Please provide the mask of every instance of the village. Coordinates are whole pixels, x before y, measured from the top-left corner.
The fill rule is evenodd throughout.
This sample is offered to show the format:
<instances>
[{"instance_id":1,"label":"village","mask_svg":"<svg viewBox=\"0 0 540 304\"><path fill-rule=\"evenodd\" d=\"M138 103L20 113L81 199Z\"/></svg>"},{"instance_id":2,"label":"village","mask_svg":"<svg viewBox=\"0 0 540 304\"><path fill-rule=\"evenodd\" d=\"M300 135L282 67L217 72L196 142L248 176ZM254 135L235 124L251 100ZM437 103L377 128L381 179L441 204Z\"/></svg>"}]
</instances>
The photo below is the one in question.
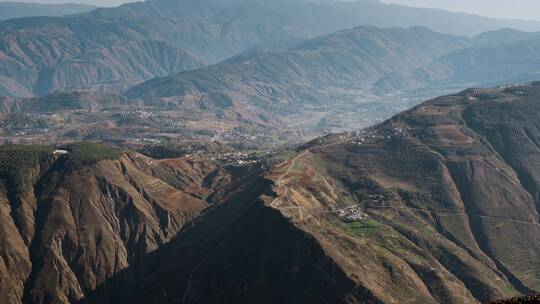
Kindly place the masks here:
<instances>
[{"instance_id":1,"label":"village","mask_svg":"<svg viewBox=\"0 0 540 304\"><path fill-rule=\"evenodd\" d=\"M366 219L369 217L366 213L362 211L361 207L358 205L353 205L339 210L339 217L345 222L353 222Z\"/></svg>"},{"instance_id":2,"label":"village","mask_svg":"<svg viewBox=\"0 0 540 304\"><path fill-rule=\"evenodd\" d=\"M226 166L226 165L243 166L248 166L256 164L260 162L261 158L260 156L251 153L243 152L237 151L239 152L233 152L223 153L215 155L210 158L211 160L219 162Z\"/></svg>"}]
</instances>

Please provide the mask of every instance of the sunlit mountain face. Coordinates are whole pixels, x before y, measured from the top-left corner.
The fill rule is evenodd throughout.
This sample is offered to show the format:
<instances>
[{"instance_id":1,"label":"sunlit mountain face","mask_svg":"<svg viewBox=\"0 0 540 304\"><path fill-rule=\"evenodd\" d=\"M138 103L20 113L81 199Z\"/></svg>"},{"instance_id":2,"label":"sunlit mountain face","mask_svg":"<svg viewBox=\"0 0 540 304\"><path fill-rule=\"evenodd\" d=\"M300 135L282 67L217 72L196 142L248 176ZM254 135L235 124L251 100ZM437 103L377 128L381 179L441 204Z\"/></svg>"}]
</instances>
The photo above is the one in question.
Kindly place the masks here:
<instances>
[{"instance_id":1,"label":"sunlit mountain face","mask_svg":"<svg viewBox=\"0 0 540 304\"><path fill-rule=\"evenodd\" d=\"M540 285L540 178L537 157L540 153L540 23L526 16L537 4L491 2L483 7L473 6L482 2L388 3L371 0L345 1L317 0L151 0L118 6L114 3L57 4L0 3L0 156L0 302L10 304L199 303L536 303Z\"/></svg>"}]
</instances>

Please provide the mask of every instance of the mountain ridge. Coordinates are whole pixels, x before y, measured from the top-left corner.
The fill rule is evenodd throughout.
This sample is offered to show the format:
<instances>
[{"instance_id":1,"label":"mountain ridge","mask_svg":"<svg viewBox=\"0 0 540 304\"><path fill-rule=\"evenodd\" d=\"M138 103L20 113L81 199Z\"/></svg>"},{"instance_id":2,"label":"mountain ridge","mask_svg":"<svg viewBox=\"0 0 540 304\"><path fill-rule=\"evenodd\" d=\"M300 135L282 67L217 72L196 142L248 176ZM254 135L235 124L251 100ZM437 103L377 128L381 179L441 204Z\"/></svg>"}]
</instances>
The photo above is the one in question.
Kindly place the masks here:
<instances>
[{"instance_id":1,"label":"mountain ridge","mask_svg":"<svg viewBox=\"0 0 540 304\"><path fill-rule=\"evenodd\" d=\"M139 304L154 298L159 303L171 303L180 298L195 303L234 303L245 299L267 303L278 301L290 303L312 296L324 302L363 303L389 303L396 301L415 303L482 303L540 289L537 269L539 214L537 198L539 177L535 160L538 155L539 128L538 123L540 85L535 84L488 89L470 89L458 94L441 97L420 105L370 129L321 138L299 149L297 156L275 167L264 177L229 202L216 208L189 230L184 231L161 253L150 259L155 267L147 270L142 289L134 295ZM342 275L348 278L339 288L317 289L326 277L338 278ZM332 267L318 259L322 276L309 276L314 264L302 262L318 258L333 260ZM279 241L280 237L294 235L299 232L299 239L291 243ZM286 267L270 266L276 260L285 261ZM243 271L241 265L262 271ZM206 245L200 241L203 236L211 238ZM267 277L275 277L272 283L264 283ZM318 244L314 247L308 244L312 239ZM339 271L330 276L330 268ZM223 230L214 229L221 222ZM267 295L258 299L257 294Z\"/></svg>"},{"instance_id":2,"label":"mountain ridge","mask_svg":"<svg viewBox=\"0 0 540 304\"><path fill-rule=\"evenodd\" d=\"M342 108L376 98L370 92L372 84L389 73L409 70L429 63L450 51L466 47L471 43L469 39L435 32L419 27L405 29L397 28L381 28L370 26L362 26L353 29L341 31L302 42L285 50L271 51L257 51L243 54L232 58L221 63L145 82L126 91L123 95L133 99L143 99L150 103L157 102L167 102L187 105L198 99L220 100L210 95L226 96L233 104L226 103L227 107L209 108L202 108L198 110L205 113L225 110L239 113L242 118L253 121L257 124L269 124L273 122L280 125L292 115L304 115L309 116L318 111L326 111L328 107Z\"/></svg>"},{"instance_id":3,"label":"mountain ridge","mask_svg":"<svg viewBox=\"0 0 540 304\"><path fill-rule=\"evenodd\" d=\"M109 277L121 272L130 265L137 268L144 255L163 246L188 222L196 217L209 206L205 199L214 191L209 187L220 187L220 181L226 182L231 177L226 170L217 170L216 164L194 156L176 159L154 160L134 152L125 152L91 143L65 145L66 154L57 154L51 146L3 146L0 150L0 212L2 233L0 241L4 245L0 250L0 287L0 294L6 303L76 303ZM136 272L123 277L128 287Z\"/></svg>"},{"instance_id":4,"label":"mountain ridge","mask_svg":"<svg viewBox=\"0 0 540 304\"><path fill-rule=\"evenodd\" d=\"M474 88L428 101L373 127L359 131L329 135L300 146L294 155L269 169L260 169L258 163L246 171L221 166L200 156L187 155L178 159L155 160L135 153L89 144L59 146L68 153L55 155L52 147L3 146L0 150L0 202L0 227L8 232L1 239L0 255L18 258L3 258L3 297L16 304L22 300L41 304L52 298L59 303L113 303L122 302L189 303L293 303L307 298L320 303L391 303L396 301L415 303L484 303L540 290L538 266L540 219L540 177L537 159L540 154L540 82L529 84L480 89Z\"/></svg>"},{"instance_id":5,"label":"mountain ridge","mask_svg":"<svg viewBox=\"0 0 540 304\"><path fill-rule=\"evenodd\" d=\"M118 92L137 82L164 75L165 71L170 74L199 67L205 63L215 63L239 54L261 43L271 44L275 41L307 39L364 24L370 24L383 27L424 25L443 32L476 34L485 31L512 26L512 22L464 16L438 11L433 15L433 11L386 5L379 2L355 1L351 2L284 0L270 2L257 0L224 2L184 0L178 3L170 0L156 0L146 2L126 4L116 8L103 8L87 13L64 17L41 17L14 19L0 23L0 75L10 79L2 87L10 89L6 94L15 95L21 93L20 87L27 88L25 94L41 95L57 90L62 90L104 87ZM125 62L108 56L114 46L135 43L139 41L165 42L172 52L182 53L186 63L173 70L167 69L168 62L157 62L150 65L141 63L148 72L142 75L124 72L130 68ZM85 79L80 74L96 74L94 67L76 65L69 60L89 61L103 70L103 80L96 76ZM518 29L540 29L540 22L524 26L515 24ZM106 65L94 58L95 53L107 58ZM460 31L454 26L449 28L446 24L462 24L467 28ZM129 79L127 84L116 85L119 76ZM145 50L132 55L145 57L152 56ZM35 88L38 77L48 80L44 83ZM44 49L42 45L52 45L51 49ZM56 73L63 68L66 75Z\"/></svg>"},{"instance_id":6,"label":"mountain ridge","mask_svg":"<svg viewBox=\"0 0 540 304\"><path fill-rule=\"evenodd\" d=\"M529 82L537 79L538 59L536 53L539 47L540 37L539 33L528 33L503 30L498 32L486 33L478 37L478 42L469 48L452 52L426 66L409 73L388 75L375 85L377 92L383 92L388 89L413 90L444 86L468 87L473 86L492 86L506 83ZM508 35L513 37L508 39Z\"/></svg>"},{"instance_id":7,"label":"mountain ridge","mask_svg":"<svg viewBox=\"0 0 540 304\"><path fill-rule=\"evenodd\" d=\"M88 5L71 3L61 4L46 4L19 2L2 1L0 4L0 21L9 19L36 16L60 16L87 12L98 8L99 7Z\"/></svg>"}]
</instances>

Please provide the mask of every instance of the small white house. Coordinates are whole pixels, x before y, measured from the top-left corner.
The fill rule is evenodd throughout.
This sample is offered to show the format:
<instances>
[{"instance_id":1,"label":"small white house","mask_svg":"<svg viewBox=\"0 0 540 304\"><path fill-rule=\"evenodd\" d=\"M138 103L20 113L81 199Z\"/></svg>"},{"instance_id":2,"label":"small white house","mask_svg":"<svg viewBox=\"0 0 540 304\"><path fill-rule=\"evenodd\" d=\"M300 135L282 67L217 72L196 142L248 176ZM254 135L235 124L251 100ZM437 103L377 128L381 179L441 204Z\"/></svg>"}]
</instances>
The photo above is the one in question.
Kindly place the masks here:
<instances>
[{"instance_id":1,"label":"small white house","mask_svg":"<svg viewBox=\"0 0 540 304\"><path fill-rule=\"evenodd\" d=\"M68 154L68 151L64 150L58 150L60 149L56 150L52 153L55 155L63 155Z\"/></svg>"}]
</instances>

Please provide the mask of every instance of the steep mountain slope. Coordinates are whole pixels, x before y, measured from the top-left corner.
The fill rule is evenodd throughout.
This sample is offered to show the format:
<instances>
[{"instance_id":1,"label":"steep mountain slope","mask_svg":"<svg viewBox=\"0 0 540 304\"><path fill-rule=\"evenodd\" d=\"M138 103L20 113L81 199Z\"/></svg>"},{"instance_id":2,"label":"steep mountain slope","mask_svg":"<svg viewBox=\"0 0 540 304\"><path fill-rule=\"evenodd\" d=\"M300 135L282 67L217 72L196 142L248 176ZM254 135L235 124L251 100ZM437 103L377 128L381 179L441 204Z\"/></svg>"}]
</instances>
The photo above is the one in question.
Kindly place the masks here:
<instances>
[{"instance_id":1,"label":"steep mountain slope","mask_svg":"<svg viewBox=\"0 0 540 304\"><path fill-rule=\"evenodd\" d=\"M47 4L29 3L7 2L0 2L0 20L4 20L14 18L18 18L36 16L60 16L87 12L97 8L89 5L75 4Z\"/></svg>"},{"instance_id":2,"label":"steep mountain slope","mask_svg":"<svg viewBox=\"0 0 540 304\"><path fill-rule=\"evenodd\" d=\"M11 96L26 97L30 97L33 95L29 89L24 87L17 82L13 79L8 77L3 77L2 75L0 82L0 96Z\"/></svg>"},{"instance_id":3,"label":"steep mountain slope","mask_svg":"<svg viewBox=\"0 0 540 304\"><path fill-rule=\"evenodd\" d=\"M20 91L13 89L21 87L34 94L40 95L57 90L103 87L117 91L126 86L147 79L198 67L204 62L214 63L238 54L258 44L302 38L309 38L360 25L397 26L407 27L417 25L428 26L436 30L456 34L474 34L503 27L514 27L526 30L540 30L540 24L534 22L498 20L434 10L419 9L385 4L373 0L339 1L278 0L274 1L252 0L205 1L195 0L153 0L144 2L128 4L115 8L100 9L84 14L59 18L43 17L15 19L0 23L0 75L11 82L3 85L13 95ZM127 52L126 58L118 55Z\"/></svg>"},{"instance_id":4,"label":"steep mountain slope","mask_svg":"<svg viewBox=\"0 0 540 304\"><path fill-rule=\"evenodd\" d=\"M156 161L136 153L125 153L109 148L87 143L67 147L68 154L53 154L52 148L33 146L1 146L0 151L0 293L3 303L76 303L104 281L118 273L123 273L124 284L130 285L135 271L128 275L122 271L128 267L137 268L143 256L167 243L189 221L196 217L209 204L204 200L213 192L212 185L219 186L221 180L229 178L226 172L217 170L215 164L196 157L171 160ZM108 290L102 290L102 298L106 298Z\"/></svg>"},{"instance_id":5,"label":"steep mountain slope","mask_svg":"<svg viewBox=\"0 0 540 304\"><path fill-rule=\"evenodd\" d=\"M396 74L387 76L375 85L379 93L390 89L414 90L412 89L452 86L457 87L486 86L510 83L532 81L537 79L540 71L540 62L538 54L540 47L540 35L536 33L527 33L511 31L501 31L496 33L487 33L478 37L476 45L470 48L459 50L442 57L434 62L411 73Z\"/></svg>"},{"instance_id":6,"label":"steep mountain slope","mask_svg":"<svg viewBox=\"0 0 540 304\"><path fill-rule=\"evenodd\" d=\"M330 86L333 82L335 87L343 86L348 87L369 88L371 84L385 75L393 72L407 70L429 63L441 56L454 50L463 48L470 43L468 39L434 32L424 28L416 27L407 29L395 28L384 29L375 27L364 26L348 30L341 31L307 41L283 51L269 52L254 52L241 55L216 65L167 77L150 80L127 91L127 97L146 98L156 98L180 96L217 91L225 92L234 91L247 87L265 84L269 87L288 85L292 87L304 85L316 87L318 85Z\"/></svg>"},{"instance_id":7,"label":"steep mountain slope","mask_svg":"<svg viewBox=\"0 0 540 304\"><path fill-rule=\"evenodd\" d=\"M364 26L331 34L310 40L284 51L256 52L241 55L219 64L162 78L153 79L128 90L125 95L131 98L140 98L148 100L166 100L189 106L195 101L207 98L214 101L218 105L217 110L232 110L237 112L239 117L259 123L281 125L280 115L284 118L293 114L301 114L323 106L337 107L358 103L360 98L369 99L371 85L387 74L410 70L431 62L449 51L465 47L470 43L469 39L433 32L424 28L417 27L406 29L394 28L386 29ZM232 101L219 106L224 95ZM200 111L211 112L213 108L199 107Z\"/></svg>"},{"instance_id":8,"label":"steep mountain slope","mask_svg":"<svg viewBox=\"0 0 540 304\"><path fill-rule=\"evenodd\" d=\"M17 30L4 32L3 41L0 45L0 60L3 77L9 81L3 81L7 95L20 96L20 87L25 89L23 96L30 94L43 95L56 90L91 89L97 89L106 91L119 92L141 81L158 76L164 76L173 73L202 66L202 61L164 42L158 41L133 41L127 42L119 37L108 37L114 41L95 42L93 37L81 37L76 33L60 24L51 28L42 28L42 23L38 22L35 30L39 32ZM108 28L98 34L106 36L114 29ZM55 30L66 31L61 35L56 35ZM16 19L20 22L26 19Z\"/></svg>"},{"instance_id":9,"label":"steep mountain slope","mask_svg":"<svg viewBox=\"0 0 540 304\"><path fill-rule=\"evenodd\" d=\"M251 303L297 303L299 299L321 303L482 303L540 289L539 170L538 163L540 132L540 84L502 89L473 89L454 95L438 98L397 116L379 126L360 132L326 137L304 146L296 157L272 169L268 175L231 194L230 201L212 210L163 249L146 258L146 272L133 298L136 303ZM114 278L102 285L114 284Z\"/></svg>"},{"instance_id":10,"label":"steep mountain slope","mask_svg":"<svg viewBox=\"0 0 540 304\"><path fill-rule=\"evenodd\" d=\"M529 39L538 36L538 32L526 32L508 28L507 29L503 29L492 31L485 32L481 34L474 37L476 47L477 46L486 46L499 44L504 43L508 43L520 41Z\"/></svg>"}]
</instances>

